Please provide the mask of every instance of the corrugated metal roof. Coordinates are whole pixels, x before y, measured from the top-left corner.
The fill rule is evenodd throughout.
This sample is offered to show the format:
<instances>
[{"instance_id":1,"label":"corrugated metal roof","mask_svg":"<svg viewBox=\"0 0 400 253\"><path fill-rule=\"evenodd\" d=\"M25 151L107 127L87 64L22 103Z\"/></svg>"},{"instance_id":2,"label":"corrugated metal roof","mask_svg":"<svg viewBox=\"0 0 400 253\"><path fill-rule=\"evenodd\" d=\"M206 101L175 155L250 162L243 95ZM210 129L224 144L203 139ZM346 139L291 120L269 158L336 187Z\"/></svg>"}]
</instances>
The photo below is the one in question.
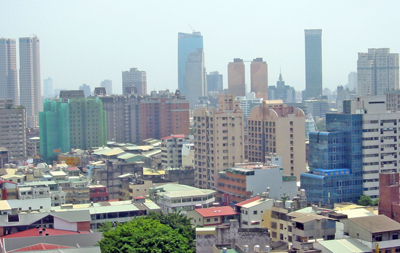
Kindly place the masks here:
<instances>
[{"instance_id":1,"label":"corrugated metal roof","mask_svg":"<svg viewBox=\"0 0 400 253\"><path fill-rule=\"evenodd\" d=\"M318 241L319 245L320 244L327 249L332 252L348 253L359 252L371 252L371 249L354 239L350 238L351 239L340 239L334 240Z\"/></svg>"}]
</instances>

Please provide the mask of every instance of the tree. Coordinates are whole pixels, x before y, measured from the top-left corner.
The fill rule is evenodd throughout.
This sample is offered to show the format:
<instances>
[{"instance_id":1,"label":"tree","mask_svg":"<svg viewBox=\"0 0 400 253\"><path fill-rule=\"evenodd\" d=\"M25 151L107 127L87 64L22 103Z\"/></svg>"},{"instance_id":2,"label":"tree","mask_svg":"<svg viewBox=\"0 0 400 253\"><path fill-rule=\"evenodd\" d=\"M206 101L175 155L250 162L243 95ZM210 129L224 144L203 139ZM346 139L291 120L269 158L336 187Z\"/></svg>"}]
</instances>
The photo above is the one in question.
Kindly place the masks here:
<instances>
[{"instance_id":1,"label":"tree","mask_svg":"<svg viewBox=\"0 0 400 253\"><path fill-rule=\"evenodd\" d=\"M103 223L100 226L99 231L101 232L105 232L110 230L113 229L113 223L109 221L107 221Z\"/></svg>"},{"instance_id":2,"label":"tree","mask_svg":"<svg viewBox=\"0 0 400 253\"><path fill-rule=\"evenodd\" d=\"M99 244L102 252L112 252L119 253L124 252L147 253L147 252L154 253L166 253L170 252L183 253L187 252L191 253L195 253L195 248L190 245L189 239L178 233L178 230L174 229L168 225L162 224L159 220L146 217L141 217L122 224L118 224L114 229L103 232L103 237Z\"/></svg>"},{"instance_id":3,"label":"tree","mask_svg":"<svg viewBox=\"0 0 400 253\"><path fill-rule=\"evenodd\" d=\"M364 206L373 206L374 204L374 203L370 196L362 195L358 201L358 204Z\"/></svg>"},{"instance_id":4,"label":"tree","mask_svg":"<svg viewBox=\"0 0 400 253\"><path fill-rule=\"evenodd\" d=\"M376 199L372 202L374 202L374 206L379 206L379 198Z\"/></svg>"}]
</instances>

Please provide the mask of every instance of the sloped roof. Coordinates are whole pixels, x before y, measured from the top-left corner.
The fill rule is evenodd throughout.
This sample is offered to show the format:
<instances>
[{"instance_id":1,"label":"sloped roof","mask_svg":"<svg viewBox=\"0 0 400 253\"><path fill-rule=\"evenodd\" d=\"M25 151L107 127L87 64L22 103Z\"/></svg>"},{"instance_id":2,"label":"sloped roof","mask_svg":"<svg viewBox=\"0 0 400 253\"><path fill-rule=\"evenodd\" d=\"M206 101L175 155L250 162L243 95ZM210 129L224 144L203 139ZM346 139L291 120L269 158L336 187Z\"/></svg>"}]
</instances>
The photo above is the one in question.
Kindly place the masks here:
<instances>
[{"instance_id":1,"label":"sloped roof","mask_svg":"<svg viewBox=\"0 0 400 253\"><path fill-rule=\"evenodd\" d=\"M394 231L400 230L400 223L397 222L383 215L378 215L374 216L368 216L353 218L349 218L349 220L364 228L372 233L377 233L381 232Z\"/></svg>"},{"instance_id":2,"label":"sloped roof","mask_svg":"<svg viewBox=\"0 0 400 253\"><path fill-rule=\"evenodd\" d=\"M234 211L232 207L228 206L224 206L220 207L215 207L199 209L195 209L201 216L206 217L225 216L231 215L235 215L239 214L238 212Z\"/></svg>"},{"instance_id":3,"label":"sloped roof","mask_svg":"<svg viewBox=\"0 0 400 253\"><path fill-rule=\"evenodd\" d=\"M45 230L33 228L31 229L19 232L6 235L1 237L2 239L7 238L20 238L24 237L41 236L45 236L45 234L48 234L50 236L58 235L73 234L77 234L80 232L64 230L57 229L47 228ZM42 233L38 233L41 231L42 231Z\"/></svg>"},{"instance_id":4,"label":"sloped roof","mask_svg":"<svg viewBox=\"0 0 400 253\"><path fill-rule=\"evenodd\" d=\"M52 212L51 215L55 217L57 217L63 220L70 222L81 222L90 221L91 219L89 210L72 210L66 209L69 211Z\"/></svg>"},{"instance_id":5,"label":"sloped roof","mask_svg":"<svg viewBox=\"0 0 400 253\"><path fill-rule=\"evenodd\" d=\"M38 244L37 244L29 246L11 251L7 251L10 252L14 252L31 251L36 251L59 249L63 249L72 248L67 246L58 245L50 244L40 243Z\"/></svg>"},{"instance_id":6,"label":"sloped roof","mask_svg":"<svg viewBox=\"0 0 400 253\"><path fill-rule=\"evenodd\" d=\"M247 200L240 202L236 204L235 205L235 206L242 207L242 206L257 200L262 199L259 197L255 197L251 198Z\"/></svg>"}]
</instances>

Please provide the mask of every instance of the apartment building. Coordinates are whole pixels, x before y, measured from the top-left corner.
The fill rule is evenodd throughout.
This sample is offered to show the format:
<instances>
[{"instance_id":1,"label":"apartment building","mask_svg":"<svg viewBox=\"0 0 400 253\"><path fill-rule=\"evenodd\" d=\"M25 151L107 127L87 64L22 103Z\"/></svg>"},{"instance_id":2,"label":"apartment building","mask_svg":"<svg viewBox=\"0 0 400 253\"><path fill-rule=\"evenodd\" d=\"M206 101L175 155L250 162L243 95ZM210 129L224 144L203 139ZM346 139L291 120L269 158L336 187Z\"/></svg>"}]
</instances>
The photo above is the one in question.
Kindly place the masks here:
<instances>
[{"instance_id":1,"label":"apartment building","mask_svg":"<svg viewBox=\"0 0 400 253\"><path fill-rule=\"evenodd\" d=\"M248 121L248 158L249 162L266 162L266 156L272 153L282 158L282 166L284 174L299 177L301 172L305 172L305 120L306 118L304 112L300 109L284 105L281 100L264 100L262 105L254 107L249 116Z\"/></svg>"},{"instance_id":2,"label":"apartment building","mask_svg":"<svg viewBox=\"0 0 400 253\"><path fill-rule=\"evenodd\" d=\"M219 96L219 109L209 108L199 108L194 110L193 115L194 127L193 125L194 135L195 161L196 176L195 181L195 187L213 189L217 189L218 172L232 166L236 163L240 163L244 161L244 116L240 106L240 101L236 100L234 95L223 94Z\"/></svg>"},{"instance_id":3,"label":"apartment building","mask_svg":"<svg viewBox=\"0 0 400 253\"><path fill-rule=\"evenodd\" d=\"M177 168L181 167L183 159L182 154L183 144L193 143L193 135L170 135L172 136L163 137L161 140L161 148L162 166L168 167Z\"/></svg>"}]
</instances>

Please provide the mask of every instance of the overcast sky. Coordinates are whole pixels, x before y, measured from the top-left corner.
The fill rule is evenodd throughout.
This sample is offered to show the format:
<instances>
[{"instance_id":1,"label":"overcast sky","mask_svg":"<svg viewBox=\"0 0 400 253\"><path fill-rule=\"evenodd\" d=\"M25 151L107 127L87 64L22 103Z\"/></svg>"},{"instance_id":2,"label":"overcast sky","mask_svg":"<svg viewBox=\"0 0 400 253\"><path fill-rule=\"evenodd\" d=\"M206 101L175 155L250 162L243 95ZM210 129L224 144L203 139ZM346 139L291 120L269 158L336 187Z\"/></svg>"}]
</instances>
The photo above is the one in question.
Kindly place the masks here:
<instances>
[{"instance_id":1,"label":"overcast sky","mask_svg":"<svg viewBox=\"0 0 400 253\"><path fill-rule=\"evenodd\" d=\"M392 52L399 53L400 1L370 1L366 0L352 1L324 1L290 0L236 1L232 0L202 1L181 0L139 1L132 0L94 1L74 0L26 1L0 0L0 37L15 38L37 35L41 42L41 79L52 77L55 89L60 88L76 89L85 82L93 88L100 85L101 80L112 79L114 93L121 92L122 80L121 71L134 67L147 72L148 91L166 89L175 90L177 86L177 32L192 32L191 28L202 33L204 40L205 64L208 72L219 71L224 75L224 87L227 87L227 65L234 57L249 60L262 56L269 66L269 85L275 85L279 75L280 67L287 85L294 86L296 90L303 90L305 86L305 74L304 29L322 29L323 88L335 89L337 85L346 85L349 72L356 71L357 52L366 52L368 48L389 47Z\"/></svg>"}]
</instances>

